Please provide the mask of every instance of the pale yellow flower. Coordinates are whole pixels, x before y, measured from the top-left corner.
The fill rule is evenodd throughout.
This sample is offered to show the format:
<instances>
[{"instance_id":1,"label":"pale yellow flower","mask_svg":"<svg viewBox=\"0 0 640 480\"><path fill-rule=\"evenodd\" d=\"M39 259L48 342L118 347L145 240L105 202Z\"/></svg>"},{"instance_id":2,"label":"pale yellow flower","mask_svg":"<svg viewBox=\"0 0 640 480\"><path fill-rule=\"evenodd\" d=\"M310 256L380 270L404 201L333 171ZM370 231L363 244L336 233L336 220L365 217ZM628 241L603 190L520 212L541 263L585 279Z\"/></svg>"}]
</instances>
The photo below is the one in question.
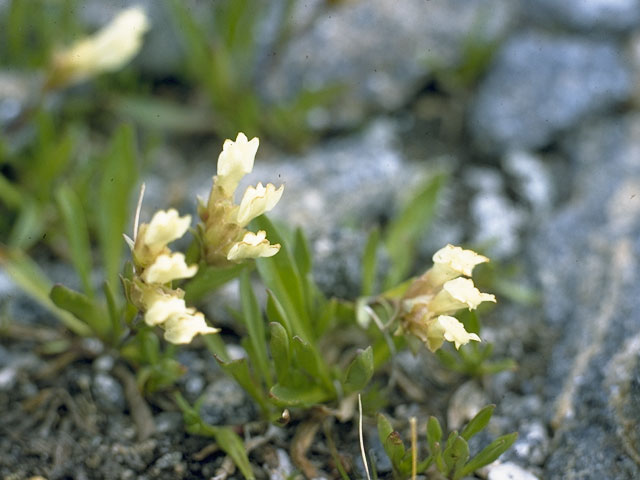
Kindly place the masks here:
<instances>
[{"instance_id":1,"label":"pale yellow flower","mask_svg":"<svg viewBox=\"0 0 640 480\"><path fill-rule=\"evenodd\" d=\"M480 342L481 340L477 334L467 332L463 324L457 319L451 316L442 315L437 318L436 323L442 330L444 339L454 343L456 349L459 349L460 346L466 344L470 341L475 341Z\"/></svg>"},{"instance_id":2,"label":"pale yellow flower","mask_svg":"<svg viewBox=\"0 0 640 480\"><path fill-rule=\"evenodd\" d=\"M195 275L198 269L197 265L186 266L184 253L179 253L163 254L156 257L152 264L143 271L141 278L147 283L153 283L164 284L176 279L189 278Z\"/></svg>"},{"instance_id":3,"label":"pale yellow flower","mask_svg":"<svg viewBox=\"0 0 640 480\"><path fill-rule=\"evenodd\" d=\"M168 341L175 344L183 344L190 343L195 335L202 334L210 334L219 332L220 330L207 325L203 314L192 309L188 309L188 311L181 314L172 316L163 326L165 330L164 338Z\"/></svg>"},{"instance_id":4,"label":"pale yellow flower","mask_svg":"<svg viewBox=\"0 0 640 480\"><path fill-rule=\"evenodd\" d=\"M475 266L490 261L487 257L478 254L474 251L455 246L449 244L435 253L433 257L434 266L427 272L425 279L433 289L442 284L459 276L466 276L470 277Z\"/></svg>"},{"instance_id":5,"label":"pale yellow flower","mask_svg":"<svg viewBox=\"0 0 640 480\"><path fill-rule=\"evenodd\" d=\"M280 244L270 244L266 237L266 231L258 231L257 234L252 232L247 232L241 241L234 244L229 251L226 258L231 261L236 261L249 258L270 257L276 254L280 248Z\"/></svg>"},{"instance_id":6,"label":"pale yellow flower","mask_svg":"<svg viewBox=\"0 0 640 480\"><path fill-rule=\"evenodd\" d=\"M471 279L460 277L449 281L444 284L441 291L428 303L429 311L434 314L445 314L452 313L461 309L466 308L473 310L477 308L480 303L487 301L496 302L495 296L491 294L481 293L474 285Z\"/></svg>"},{"instance_id":7,"label":"pale yellow flower","mask_svg":"<svg viewBox=\"0 0 640 480\"><path fill-rule=\"evenodd\" d=\"M159 252L163 250L167 244L183 236L189 228L191 223L191 216L187 215L180 217L176 209L170 209L166 211L161 210L156 212L152 218L151 222L145 226L143 225L139 231L139 235L136 241L147 247L152 252Z\"/></svg>"},{"instance_id":8,"label":"pale yellow flower","mask_svg":"<svg viewBox=\"0 0 640 480\"><path fill-rule=\"evenodd\" d=\"M241 178L252 171L256 153L259 145L259 138L253 138L250 142L244 133L238 133L237 137L235 142L228 139L223 143L223 150L219 156L217 166L217 176L214 183L221 188L228 197L231 197L235 191Z\"/></svg>"},{"instance_id":9,"label":"pale yellow flower","mask_svg":"<svg viewBox=\"0 0 640 480\"><path fill-rule=\"evenodd\" d=\"M283 193L284 185L277 189L273 184L269 183L265 187L259 182L256 187L251 186L246 189L240 204L237 214L237 223L242 227L246 226L253 219L273 209L280 199Z\"/></svg>"},{"instance_id":10,"label":"pale yellow flower","mask_svg":"<svg viewBox=\"0 0 640 480\"><path fill-rule=\"evenodd\" d=\"M144 316L144 320L147 325L152 326L163 324L173 317L183 315L189 312L184 301L185 300L172 295L161 295L149 304L148 308Z\"/></svg>"},{"instance_id":11,"label":"pale yellow flower","mask_svg":"<svg viewBox=\"0 0 640 480\"><path fill-rule=\"evenodd\" d=\"M52 69L49 82L49 86L57 86L73 84L104 72L118 70L132 59L138 52L142 44L142 36L149 28L149 21L143 9L139 7L131 7L119 13L110 23L94 34L77 42L67 49L59 52L54 56Z\"/></svg>"}]
</instances>

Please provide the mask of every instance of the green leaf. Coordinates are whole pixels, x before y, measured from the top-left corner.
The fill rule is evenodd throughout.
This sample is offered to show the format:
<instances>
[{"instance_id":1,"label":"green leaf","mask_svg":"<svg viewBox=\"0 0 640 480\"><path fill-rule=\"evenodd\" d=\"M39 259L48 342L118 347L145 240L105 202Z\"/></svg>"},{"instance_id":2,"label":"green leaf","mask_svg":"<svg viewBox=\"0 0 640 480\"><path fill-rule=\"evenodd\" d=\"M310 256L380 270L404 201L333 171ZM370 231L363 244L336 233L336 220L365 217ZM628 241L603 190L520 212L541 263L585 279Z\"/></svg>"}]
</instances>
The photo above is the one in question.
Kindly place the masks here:
<instances>
[{"instance_id":1,"label":"green leaf","mask_svg":"<svg viewBox=\"0 0 640 480\"><path fill-rule=\"evenodd\" d=\"M111 285L117 282L123 251L125 245L122 235L127 230L127 223L131 213L129 207L132 190L137 180L136 152L134 132L131 126L123 125L117 132L112 144L111 151L102 160L104 164L99 189L98 211L97 215L98 231L106 279Z\"/></svg>"},{"instance_id":2,"label":"green leaf","mask_svg":"<svg viewBox=\"0 0 640 480\"><path fill-rule=\"evenodd\" d=\"M267 289L267 293L266 314L269 321L277 323L284 327L289 337L293 334L291 324L288 318L286 313L278 300L274 295L272 291Z\"/></svg>"},{"instance_id":3,"label":"green leaf","mask_svg":"<svg viewBox=\"0 0 640 480\"><path fill-rule=\"evenodd\" d=\"M362 390L367 385L373 374L374 370L373 354L372 347L370 346L364 350L360 350L349 366L346 373L344 381L344 387L345 393L349 394L349 393Z\"/></svg>"},{"instance_id":4,"label":"green leaf","mask_svg":"<svg viewBox=\"0 0 640 480\"><path fill-rule=\"evenodd\" d=\"M256 266L267 288L271 289L279 301L291 323L292 333L301 337L307 342L311 340L313 329L310 318L306 299L304 295L305 290L303 282L287 243L267 217L263 215L254 220L258 228L267 232L267 237L271 243L279 243L282 247L277 254L268 258L261 258L256 260Z\"/></svg>"},{"instance_id":5,"label":"green leaf","mask_svg":"<svg viewBox=\"0 0 640 480\"><path fill-rule=\"evenodd\" d=\"M104 311L91 299L87 296L81 293L70 289L62 285L56 284L51 290L50 297L55 305L71 313L90 327L98 335L104 338L108 334L110 325Z\"/></svg>"},{"instance_id":6,"label":"green leaf","mask_svg":"<svg viewBox=\"0 0 640 480\"><path fill-rule=\"evenodd\" d=\"M217 267L200 265L198 272L184 287L185 293L185 300L189 303L193 303L199 301L206 295L211 293L218 288L237 277L247 267L243 263L229 267Z\"/></svg>"},{"instance_id":7,"label":"green leaf","mask_svg":"<svg viewBox=\"0 0 640 480\"><path fill-rule=\"evenodd\" d=\"M416 244L419 237L424 234L434 215L438 196L445 182L445 174L439 174L431 178L420 188L418 192L408 203L400 214L390 223L385 236L385 245L391 259L391 265L385 283L385 290L402 281L409 271Z\"/></svg>"},{"instance_id":8,"label":"green leaf","mask_svg":"<svg viewBox=\"0 0 640 480\"><path fill-rule=\"evenodd\" d=\"M330 397L326 391L319 386L308 384L294 387L277 384L270 389L270 395L275 403L284 407L309 407L327 401Z\"/></svg>"},{"instance_id":9,"label":"green leaf","mask_svg":"<svg viewBox=\"0 0 640 480\"><path fill-rule=\"evenodd\" d=\"M36 263L21 251L16 249L11 249L3 248L0 244L0 264L17 285L37 302L60 319L64 325L79 336L87 336L91 335L91 329L83 322L78 319L67 311L56 306L49 296L52 289L52 284Z\"/></svg>"},{"instance_id":10,"label":"green leaf","mask_svg":"<svg viewBox=\"0 0 640 480\"><path fill-rule=\"evenodd\" d=\"M230 427L211 427L214 439L220 448L229 455L243 475L247 480L251 480L255 479L243 441Z\"/></svg>"},{"instance_id":11,"label":"green leaf","mask_svg":"<svg viewBox=\"0 0 640 480\"><path fill-rule=\"evenodd\" d=\"M301 228L297 228L295 232L294 247L293 249L295 261L301 276L305 276L311 272L312 264L312 259L311 254L307 240Z\"/></svg>"},{"instance_id":12,"label":"green leaf","mask_svg":"<svg viewBox=\"0 0 640 480\"><path fill-rule=\"evenodd\" d=\"M224 342L220 335L202 335L201 338L210 353L224 362L228 362L232 360L229 355Z\"/></svg>"},{"instance_id":13,"label":"green leaf","mask_svg":"<svg viewBox=\"0 0 640 480\"><path fill-rule=\"evenodd\" d=\"M270 322L270 351L274 362L276 374L278 381L281 385L286 385L288 382L290 374L291 355L290 348L290 340L286 330L280 323L274 322Z\"/></svg>"},{"instance_id":14,"label":"green leaf","mask_svg":"<svg viewBox=\"0 0 640 480\"><path fill-rule=\"evenodd\" d=\"M452 465L452 472L454 480L458 480L462 477L461 473L465 463L466 463L469 458L469 448L467 442L461 436L457 436L451 448L444 454L446 459L448 457L449 461L448 463Z\"/></svg>"},{"instance_id":15,"label":"green leaf","mask_svg":"<svg viewBox=\"0 0 640 480\"><path fill-rule=\"evenodd\" d=\"M439 422L436 417L430 415L427 425L427 438L430 450L433 452L437 448L436 444L440 442L442 438L442 429Z\"/></svg>"},{"instance_id":16,"label":"green leaf","mask_svg":"<svg viewBox=\"0 0 640 480\"><path fill-rule=\"evenodd\" d=\"M404 461L407 456L407 452L400 436L393 428L387 418L382 414L378 412L377 419L377 428L380 441L384 449L392 464L394 471L402 476L406 475L406 466Z\"/></svg>"},{"instance_id":17,"label":"green leaf","mask_svg":"<svg viewBox=\"0 0 640 480\"><path fill-rule=\"evenodd\" d=\"M471 474L480 468L491 463L499 458L505 451L509 449L516 440L518 436L516 432L499 437L490 444L490 445L486 447L465 465L461 472L461 476L465 476Z\"/></svg>"},{"instance_id":18,"label":"green leaf","mask_svg":"<svg viewBox=\"0 0 640 480\"><path fill-rule=\"evenodd\" d=\"M240 278L240 294L242 306L242 317L247 329L250 343L255 354L255 362L260 372L268 387L272 385L273 381L269 365L266 344L266 336L263 317L251 284L248 272L245 269Z\"/></svg>"},{"instance_id":19,"label":"green leaf","mask_svg":"<svg viewBox=\"0 0 640 480\"><path fill-rule=\"evenodd\" d=\"M366 297L372 295L376 281L377 269L377 262L378 258L377 253L380 240L380 232L378 228L374 228L369 235L364 250L362 260L362 287L361 296Z\"/></svg>"},{"instance_id":20,"label":"green leaf","mask_svg":"<svg viewBox=\"0 0 640 480\"><path fill-rule=\"evenodd\" d=\"M27 249L39 241L42 237L42 233L44 229L45 221L41 208L33 198L25 198L24 202L21 206L18 216L11 231L8 241L9 246L13 248Z\"/></svg>"},{"instance_id":21,"label":"green leaf","mask_svg":"<svg viewBox=\"0 0 640 480\"><path fill-rule=\"evenodd\" d=\"M445 445L442 452L442 458L445 465L445 469L444 473L448 475L452 470L457 459L454 448L459 437L458 431L454 431L450 432Z\"/></svg>"},{"instance_id":22,"label":"green leaf","mask_svg":"<svg viewBox=\"0 0 640 480\"><path fill-rule=\"evenodd\" d=\"M112 337L114 341L119 338L122 332L122 326L121 309L118 307L116 298L113 290L109 284L106 281L103 285L103 290L107 303L107 309L110 321L112 333Z\"/></svg>"},{"instance_id":23,"label":"green leaf","mask_svg":"<svg viewBox=\"0 0 640 480\"><path fill-rule=\"evenodd\" d=\"M320 377L320 369L317 358L314 351L308 342L306 342L298 336L294 336L291 343L295 357L296 366L306 371L312 378L317 379Z\"/></svg>"},{"instance_id":24,"label":"green leaf","mask_svg":"<svg viewBox=\"0 0 640 480\"><path fill-rule=\"evenodd\" d=\"M492 416L493 412L495 408L495 405L488 405L481 409L468 423L459 435L466 440L468 440L481 431L487 426Z\"/></svg>"},{"instance_id":25,"label":"green leaf","mask_svg":"<svg viewBox=\"0 0 640 480\"><path fill-rule=\"evenodd\" d=\"M88 229L85 212L80 199L72 189L65 185L57 189L55 196L56 200L63 222L65 228L66 236L69 246L68 250L75 269L81 281L85 293L93 298L94 293L90 278L92 267L91 249Z\"/></svg>"}]
</instances>

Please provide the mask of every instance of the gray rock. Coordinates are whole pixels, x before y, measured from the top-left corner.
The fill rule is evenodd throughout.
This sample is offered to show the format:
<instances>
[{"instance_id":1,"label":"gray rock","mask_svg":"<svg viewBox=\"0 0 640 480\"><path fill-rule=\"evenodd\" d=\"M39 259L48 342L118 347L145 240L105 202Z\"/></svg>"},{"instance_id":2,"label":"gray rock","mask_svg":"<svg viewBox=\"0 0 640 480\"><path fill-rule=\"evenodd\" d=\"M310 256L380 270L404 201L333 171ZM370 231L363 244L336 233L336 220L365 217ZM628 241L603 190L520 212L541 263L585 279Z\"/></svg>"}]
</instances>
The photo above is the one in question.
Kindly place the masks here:
<instances>
[{"instance_id":1,"label":"gray rock","mask_svg":"<svg viewBox=\"0 0 640 480\"><path fill-rule=\"evenodd\" d=\"M594 31L622 32L630 30L640 25L640 0L599 0L577 1L549 0L530 0L524 3L527 14L532 16L545 25L554 25L568 27L590 33Z\"/></svg>"},{"instance_id":2,"label":"gray rock","mask_svg":"<svg viewBox=\"0 0 640 480\"><path fill-rule=\"evenodd\" d=\"M570 202L541 231L531 246L532 259L542 286L547 327L554 330L557 340L550 359L546 387L547 402L552 409L553 449L545 465L547 479L627 479L640 478L635 437L629 425L637 425L640 418L640 407L635 399L638 351L637 345L640 322L640 298L635 293L638 282L638 255L640 244L640 116L630 116L600 122L583 129L565 144L575 169Z\"/></svg>"},{"instance_id":3,"label":"gray rock","mask_svg":"<svg viewBox=\"0 0 640 480\"><path fill-rule=\"evenodd\" d=\"M526 212L520 207L515 205L506 195L503 176L498 170L477 167L466 170L465 181L474 192L469 205L472 224L472 240L475 244L485 246L490 257L496 259L503 259L515 254L520 249L520 235L527 218Z\"/></svg>"},{"instance_id":4,"label":"gray rock","mask_svg":"<svg viewBox=\"0 0 640 480\"><path fill-rule=\"evenodd\" d=\"M557 134L574 126L589 115L605 111L628 98L632 92L632 84L629 70L615 44L604 41L562 35L554 35L538 32L527 32L513 37L503 46L488 75L479 87L477 97L470 114L470 127L479 147L489 152L502 152L512 149L523 149L543 147L553 141Z\"/></svg>"},{"instance_id":5,"label":"gray rock","mask_svg":"<svg viewBox=\"0 0 640 480\"><path fill-rule=\"evenodd\" d=\"M120 412L124 410L126 405L123 388L119 382L112 376L102 372L95 374L92 384L92 392L97 403L108 412Z\"/></svg>"},{"instance_id":6,"label":"gray rock","mask_svg":"<svg viewBox=\"0 0 640 480\"><path fill-rule=\"evenodd\" d=\"M203 420L207 423L214 425L234 424L234 425L246 423L255 417L255 406L245 392L236 382L228 378L224 377L207 386L200 400L200 407L199 412Z\"/></svg>"},{"instance_id":7,"label":"gray rock","mask_svg":"<svg viewBox=\"0 0 640 480\"><path fill-rule=\"evenodd\" d=\"M505 456L512 454L521 462L525 462L529 464L538 465L542 465L546 459L549 447L549 437L545 426L539 421L536 420L522 425L518 430L519 435L518 439L510 450Z\"/></svg>"},{"instance_id":8,"label":"gray rock","mask_svg":"<svg viewBox=\"0 0 640 480\"><path fill-rule=\"evenodd\" d=\"M315 126L332 128L359 124L371 111L396 109L406 103L424 83L425 79L436 68L449 68L461 61L464 45L471 35L476 35L476 42L491 42L503 35L512 21L517 10L516 3L502 0L487 0L472 2L461 0L406 0L399 9L396 3L383 0L371 0L366 2L345 2L345 5L320 15L312 25L290 44L267 81L266 95L273 101L278 102L292 98L303 89L315 89L335 85L343 85L344 91L333 105L316 119ZM315 2L298 2L298 16L309 16L308 11L316 8Z\"/></svg>"},{"instance_id":9,"label":"gray rock","mask_svg":"<svg viewBox=\"0 0 640 480\"><path fill-rule=\"evenodd\" d=\"M507 462L508 463L496 464L488 467L488 471L487 480L540 480L537 476L525 469L515 463Z\"/></svg>"}]
</instances>

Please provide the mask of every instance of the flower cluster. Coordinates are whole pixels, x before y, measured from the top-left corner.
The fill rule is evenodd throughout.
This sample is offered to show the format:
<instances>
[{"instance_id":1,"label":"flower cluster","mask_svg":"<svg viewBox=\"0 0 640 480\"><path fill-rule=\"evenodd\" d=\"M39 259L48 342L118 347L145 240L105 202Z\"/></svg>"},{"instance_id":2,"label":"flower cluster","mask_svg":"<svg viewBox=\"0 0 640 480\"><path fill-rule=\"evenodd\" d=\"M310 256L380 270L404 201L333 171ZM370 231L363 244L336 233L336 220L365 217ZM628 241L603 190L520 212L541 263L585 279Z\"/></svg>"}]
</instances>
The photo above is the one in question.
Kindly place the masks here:
<instances>
[{"instance_id":1,"label":"flower cluster","mask_svg":"<svg viewBox=\"0 0 640 480\"><path fill-rule=\"evenodd\" d=\"M132 251L135 274L129 293L130 300L144 313L144 322L150 326L160 326L165 330L164 336L167 341L178 344L191 342L195 335L215 333L220 330L208 326L202 313L185 305L183 290L171 288L171 281L193 277L199 269L197 265L187 265L184 254L170 251L167 244L183 236L190 226L191 218L188 214L181 218L176 210L172 209L167 211L159 211L155 213L150 223L140 225L134 240L125 237Z\"/></svg>"},{"instance_id":2,"label":"flower cluster","mask_svg":"<svg viewBox=\"0 0 640 480\"><path fill-rule=\"evenodd\" d=\"M448 245L435 253L433 257L434 266L413 282L402 299L401 327L403 331L411 333L423 341L432 352L438 350L445 341L453 342L456 348L471 341L481 341L477 334L467 332L463 324L452 315L464 308L475 310L480 303L487 301L495 302L495 296L491 294L481 293L474 285L470 277L475 266L490 260L470 250L465 250L459 247Z\"/></svg>"},{"instance_id":3,"label":"flower cluster","mask_svg":"<svg viewBox=\"0 0 640 480\"><path fill-rule=\"evenodd\" d=\"M149 29L149 22L145 13L140 7L132 7L123 11L101 30L90 36L77 42L67 49L58 52L54 55L47 83L49 87L57 87L77 83L103 72L118 70L132 59L137 53L141 47L143 34Z\"/></svg>"},{"instance_id":4,"label":"flower cluster","mask_svg":"<svg viewBox=\"0 0 640 480\"><path fill-rule=\"evenodd\" d=\"M209 265L222 266L240 262L244 259L273 256L280 250L280 244L270 244L265 231L251 232L245 228L251 220L271 210L281 198L284 186L277 188L271 183L264 186L260 182L255 186L248 186L238 206L233 199L235 192L242 177L251 172L259 143L258 137L249 141L243 133L239 133L235 141L225 140L223 150L218 159L217 174L213 179L213 185L207 203L200 201L199 214L203 223L200 227L205 260Z\"/></svg>"}]
</instances>

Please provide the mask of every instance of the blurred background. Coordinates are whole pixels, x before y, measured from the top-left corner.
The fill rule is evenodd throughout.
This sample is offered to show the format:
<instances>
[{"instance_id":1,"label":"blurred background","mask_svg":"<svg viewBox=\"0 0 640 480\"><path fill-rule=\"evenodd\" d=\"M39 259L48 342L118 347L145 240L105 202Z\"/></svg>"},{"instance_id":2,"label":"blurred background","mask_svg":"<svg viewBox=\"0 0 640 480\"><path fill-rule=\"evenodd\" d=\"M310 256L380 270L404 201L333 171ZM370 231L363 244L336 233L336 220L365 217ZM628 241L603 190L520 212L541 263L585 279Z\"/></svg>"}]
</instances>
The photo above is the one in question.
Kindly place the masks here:
<instances>
[{"instance_id":1,"label":"blurred background","mask_svg":"<svg viewBox=\"0 0 640 480\"><path fill-rule=\"evenodd\" d=\"M194 195L206 196L223 141L241 132L261 138L255 169L245 182L285 183L285 195L272 216L305 229L315 250L315 277L325 292L353 299L359 290L362 252L371 228L385 226L416 192L425 194L425 209L435 208L429 226L411 242L413 273L421 271L435 250L448 243L472 246L495 260L483 283L499 295L503 307L486 329L499 352L516 359L521 369L501 374L483 387L488 398L503 406L503 430L521 432L510 459L525 472L514 478L638 478L637 391L640 315L637 258L640 244L640 119L638 115L640 60L640 1L484 0L166 0L160 1L0 0L0 242L3 250L29 255L53 281L80 282L63 262L69 255L55 198L70 187L81 199L93 241L118 245L106 257L119 259L126 246L116 238L132 229L130 213L141 181L148 185L142 216L170 206L195 214ZM123 67L70 85L48 86L55 54L109 23L124 7L141 5L150 20L139 53ZM4 272L0 272L0 298L5 312L26 322L41 315ZM117 261L104 265L108 278L117 276Z\"/></svg>"}]
</instances>

